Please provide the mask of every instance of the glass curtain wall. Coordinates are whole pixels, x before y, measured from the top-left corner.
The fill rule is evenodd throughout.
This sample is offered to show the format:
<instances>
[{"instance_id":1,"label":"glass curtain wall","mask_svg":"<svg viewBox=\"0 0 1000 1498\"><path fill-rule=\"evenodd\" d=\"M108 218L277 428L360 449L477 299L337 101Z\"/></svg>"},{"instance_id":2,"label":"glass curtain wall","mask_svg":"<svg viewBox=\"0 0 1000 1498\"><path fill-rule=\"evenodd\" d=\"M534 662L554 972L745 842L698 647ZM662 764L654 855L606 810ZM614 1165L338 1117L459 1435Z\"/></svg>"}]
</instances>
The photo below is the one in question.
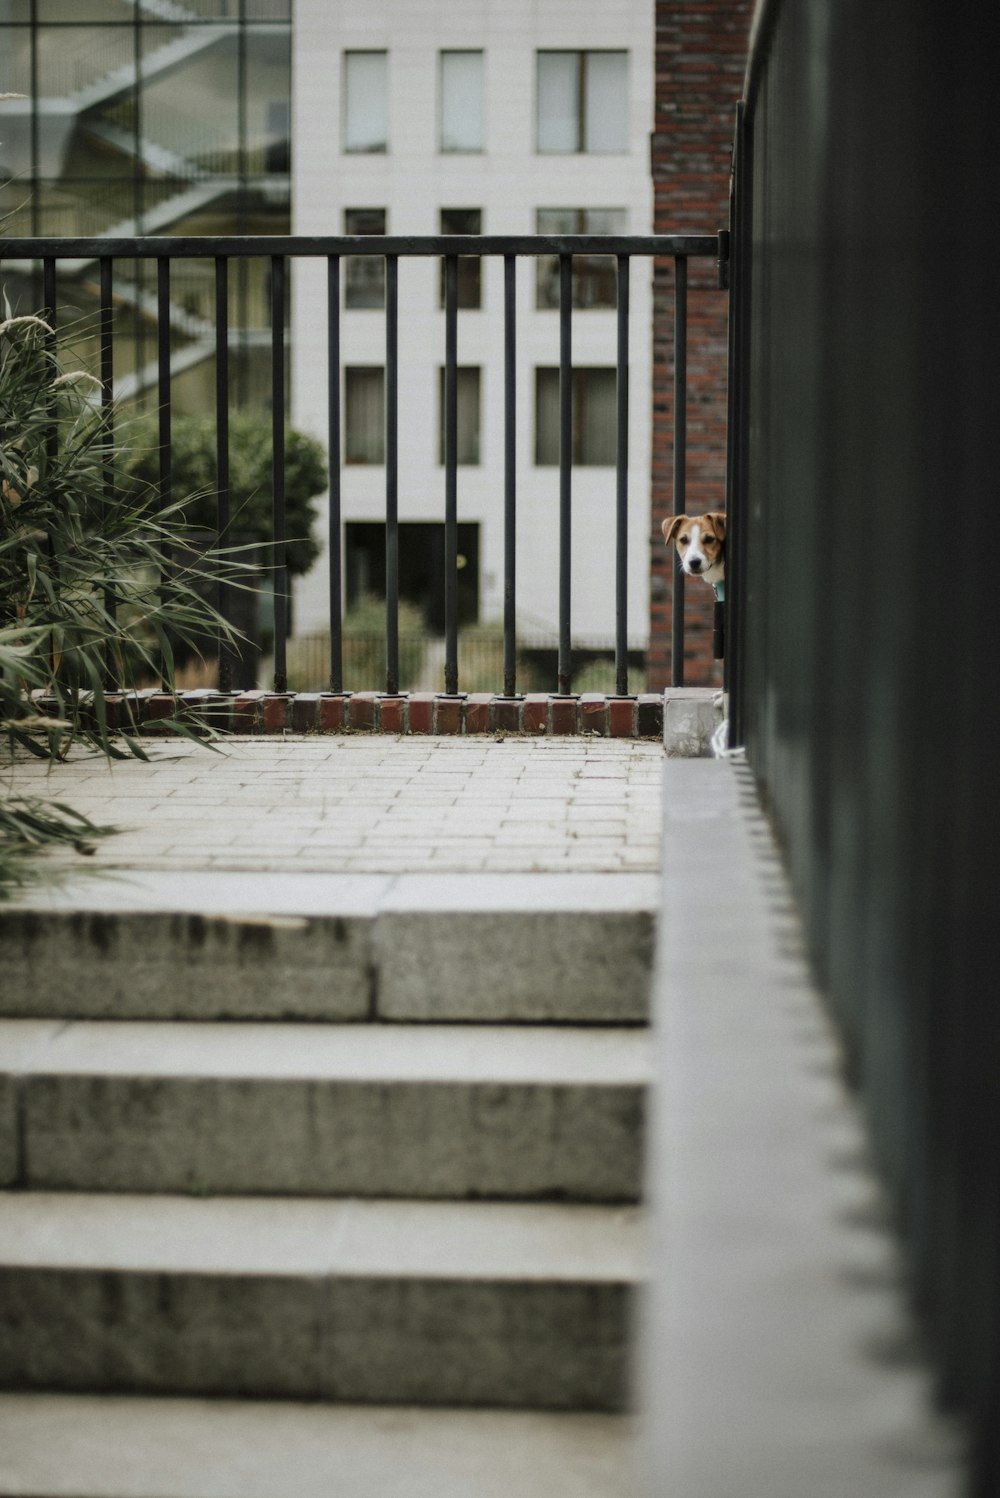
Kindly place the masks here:
<instances>
[{"instance_id":1,"label":"glass curtain wall","mask_svg":"<svg viewBox=\"0 0 1000 1498\"><path fill-rule=\"evenodd\" d=\"M0 93L21 96L0 100L0 229L3 235L103 236L288 233L290 226L290 80L291 0L0 0ZM214 268L211 262L182 261L172 267L170 316L174 399L179 409L210 408L214 390ZM121 399L147 404L156 400L155 265L114 262L116 392ZM238 404L266 401L269 393L269 291L265 261L230 262L230 386ZM78 344L77 357L96 363L97 262L79 259L59 269L59 325ZM1 287L18 312L36 310L42 305L39 267L4 261Z\"/></svg>"}]
</instances>

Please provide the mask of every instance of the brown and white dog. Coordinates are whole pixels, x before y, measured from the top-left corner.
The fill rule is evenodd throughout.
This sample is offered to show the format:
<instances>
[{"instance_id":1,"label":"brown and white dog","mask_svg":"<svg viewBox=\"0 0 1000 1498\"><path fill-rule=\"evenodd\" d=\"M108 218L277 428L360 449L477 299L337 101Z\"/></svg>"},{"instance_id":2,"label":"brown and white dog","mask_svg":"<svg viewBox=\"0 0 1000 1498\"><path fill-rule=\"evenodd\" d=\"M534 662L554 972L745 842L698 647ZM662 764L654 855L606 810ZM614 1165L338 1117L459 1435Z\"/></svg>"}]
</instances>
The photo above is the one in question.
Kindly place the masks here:
<instances>
[{"instance_id":1,"label":"brown and white dog","mask_svg":"<svg viewBox=\"0 0 1000 1498\"><path fill-rule=\"evenodd\" d=\"M710 512L697 517L675 516L663 522L662 529L666 545L674 542L684 573L702 578L714 587L720 597L725 573L725 552L726 518L724 512Z\"/></svg>"}]
</instances>

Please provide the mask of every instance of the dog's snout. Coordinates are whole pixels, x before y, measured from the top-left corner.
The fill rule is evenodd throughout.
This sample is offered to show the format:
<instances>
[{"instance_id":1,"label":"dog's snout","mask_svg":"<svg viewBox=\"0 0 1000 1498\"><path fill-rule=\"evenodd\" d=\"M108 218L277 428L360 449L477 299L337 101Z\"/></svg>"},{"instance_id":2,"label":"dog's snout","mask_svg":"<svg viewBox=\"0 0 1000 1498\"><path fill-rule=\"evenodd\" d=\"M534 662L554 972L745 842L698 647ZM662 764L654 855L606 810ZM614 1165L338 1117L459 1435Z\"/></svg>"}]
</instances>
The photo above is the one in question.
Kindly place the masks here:
<instances>
[{"instance_id":1,"label":"dog's snout","mask_svg":"<svg viewBox=\"0 0 1000 1498\"><path fill-rule=\"evenodd\" d=\"M701 570L702 564L702 559L697 556L688 558L688 566L691 572L697 573Z\"/></svg>"}]
</instances>

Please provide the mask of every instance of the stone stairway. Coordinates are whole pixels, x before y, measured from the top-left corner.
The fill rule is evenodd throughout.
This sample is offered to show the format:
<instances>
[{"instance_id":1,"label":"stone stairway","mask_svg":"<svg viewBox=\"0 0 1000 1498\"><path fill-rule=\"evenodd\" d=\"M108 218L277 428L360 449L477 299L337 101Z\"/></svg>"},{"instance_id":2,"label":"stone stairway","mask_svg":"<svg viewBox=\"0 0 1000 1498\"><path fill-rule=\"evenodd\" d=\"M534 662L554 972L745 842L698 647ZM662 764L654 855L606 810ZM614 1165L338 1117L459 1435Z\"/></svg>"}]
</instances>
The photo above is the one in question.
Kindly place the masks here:
<instances>
[{"instance_id":1,"label":"stone stairway","mask_svg":"<svg viewBox=\"0 0 1000 1498\"><path fill-rule=\"evenodd\" d=\"M0 919L0 1389L0 1495L37 1498L303 1498L315 1491L364 1498L460 1493L509 1498L617 1498L631 1492L630 1316L643 1256L639 1215L653 914L627 901L579 899L566 877L524 879L522 898L461 901L405 897L364 899L365 880L331 909L329 880L276 876L271 896L218 912L202 877L183 900L132 899L110 879L88 908L19 903Z\"/></svg>"}]
</instances>

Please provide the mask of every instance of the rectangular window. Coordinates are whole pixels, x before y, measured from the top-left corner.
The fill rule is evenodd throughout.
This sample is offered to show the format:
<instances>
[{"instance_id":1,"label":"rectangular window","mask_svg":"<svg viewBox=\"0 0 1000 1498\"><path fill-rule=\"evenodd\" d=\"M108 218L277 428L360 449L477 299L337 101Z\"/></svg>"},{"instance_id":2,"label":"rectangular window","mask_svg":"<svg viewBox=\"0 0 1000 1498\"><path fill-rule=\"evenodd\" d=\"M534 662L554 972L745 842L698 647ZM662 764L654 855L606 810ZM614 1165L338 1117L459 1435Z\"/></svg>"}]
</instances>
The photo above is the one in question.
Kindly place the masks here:
<instances>
[{"instance_id":1,"label":"rectangular window","mask_svg":"<svg viewBox=\"0 0 1000 1498\"><path fill-rule=\"evenodd\" d=\"M440 150L444 153L482 153L485 143L484 76L484 59L482 51L442 51L440 55Z\"/></svg>"},{"instance_id":2,"label":"rectangular window","mask_svg":"<svg viewBox=\"0 0 1000 1498\"><path fill-rule=\"evenodd\" d=\"M458 293L457 304L459 309L472 310L480 309L482 304L481 259L474 256L460 256L458 263ZM478 235L482 233L482 211L478 209L441 209L439 222L441 235ZM445 263L442 259L440 278L440 307L445 306Z\"/></svg>"},{"instance_id":3,"label":"rectangular window","mask_svg":"<svg viewBox=\"0 0 1000 1498\"><path fill-rule=\"evenodd\" d=\"M626 214L624 209L561 209L537 209L536 229L540 236L584 235L620 235L625 233ZM575 309L612 308L616 307L617 289L616 262L613 256L573 256L572 275L572 302ZM536 304L539 309L556 309L559 305L559 259L555 256L539 257L537 264Z\"/></svg>"},{"instance_id":4,"label":"rectangular window","mask_svg":"<svg viewBox=\"0 0 1000 1498\"><path fill-rule=\"evenodd\" d=\"M583 367L572 370L572 466L614 466L616 459L617 406L616 401L616 370L612 367ZM538 466L558 465L560 458L560 370L556 367L540 367L536 369L535 402L536 432L535 461Z\"/></svg>"},{"instance_id":5,"label":"rectangular window","mask_svg":"<svg viewBox=\"0 0 1000 1498\"><path fill-rule=\"evenodd\" d=\"M444 581L445 557L445 527L441 522L399 522L398 583L400 600L422 613L424 626L435 635L445 634ZM353 609L369 598L383 599L386 589L386 527L384 522L346 522L345 527L345 571L348 609ZM459 522L457 529L458 553L457 605L460 625L477 623L479 617L480 525L473 522ZM406 640L408 632L404 607L401 620L401 686L416 687L416 678L426 667L421 639ZM346 686L363 690L371 686L372 676L369 662L366 675L364 653L360 653L352 672L351 651L345 658ZM442 674L439 684L443 690L443 664L437 668Z\"/></svg>"},{"instance_id":6,"label":"rectangular window","mask_svg":"<svg viewBox=\"0 0 1000 1498\"><path fill-rule=\"evenodd\" d=\"M457 426L457 463L463 466L474 466L480 463L480 371L479 367L461 366L457 368ZM439 369L439 463L445 464L445 369Z\"/></svg>"},{"instance_id":7,"label":"rectangular window","mask_svg":"<svg viewBox=\"0 0 1000 1498\"><path fill-rule=\"evenodd\" d=\"M388 78L387 55L386 51L351 51L344 54L343 150L347 153L385 153L388 148Z\"/></svg>"},{"instance_id":8,"label":"rectangular window","mask_svg":"<svg viewBox=\"0 0 1000 1498\"><path fill-rule=\"evenodd\" d=\"M382 256L348 256L344 263L344 305L348 310L369 309L382 309L385 305L385 262ZM344 232L348 235L384 235L386 231L386 210L382 208L362 208L344 210Z\"/></svg>"},{"instance_id":9,"label":"rectangular window","mask_svg":"<svg viewBox=\"0 0 1000 1498\"><path fill-rule=\"evenodd\" d=\"M538 51L537 57L536 149L543 154L626 153L628 144L628 54L623 51Z\"/></svg>"},{"instance_id":10,"label":"rectangular window","mask_svg":"<svg viewBox=\"0 0 1000 1498\"><path fill-rule=\"evenodd\" d=\"M345 460L348 464L367 465L379 465L385 463L385 370L381 367L358 366L344 368L344 448Z\"/></svg>"}]
</instances>

